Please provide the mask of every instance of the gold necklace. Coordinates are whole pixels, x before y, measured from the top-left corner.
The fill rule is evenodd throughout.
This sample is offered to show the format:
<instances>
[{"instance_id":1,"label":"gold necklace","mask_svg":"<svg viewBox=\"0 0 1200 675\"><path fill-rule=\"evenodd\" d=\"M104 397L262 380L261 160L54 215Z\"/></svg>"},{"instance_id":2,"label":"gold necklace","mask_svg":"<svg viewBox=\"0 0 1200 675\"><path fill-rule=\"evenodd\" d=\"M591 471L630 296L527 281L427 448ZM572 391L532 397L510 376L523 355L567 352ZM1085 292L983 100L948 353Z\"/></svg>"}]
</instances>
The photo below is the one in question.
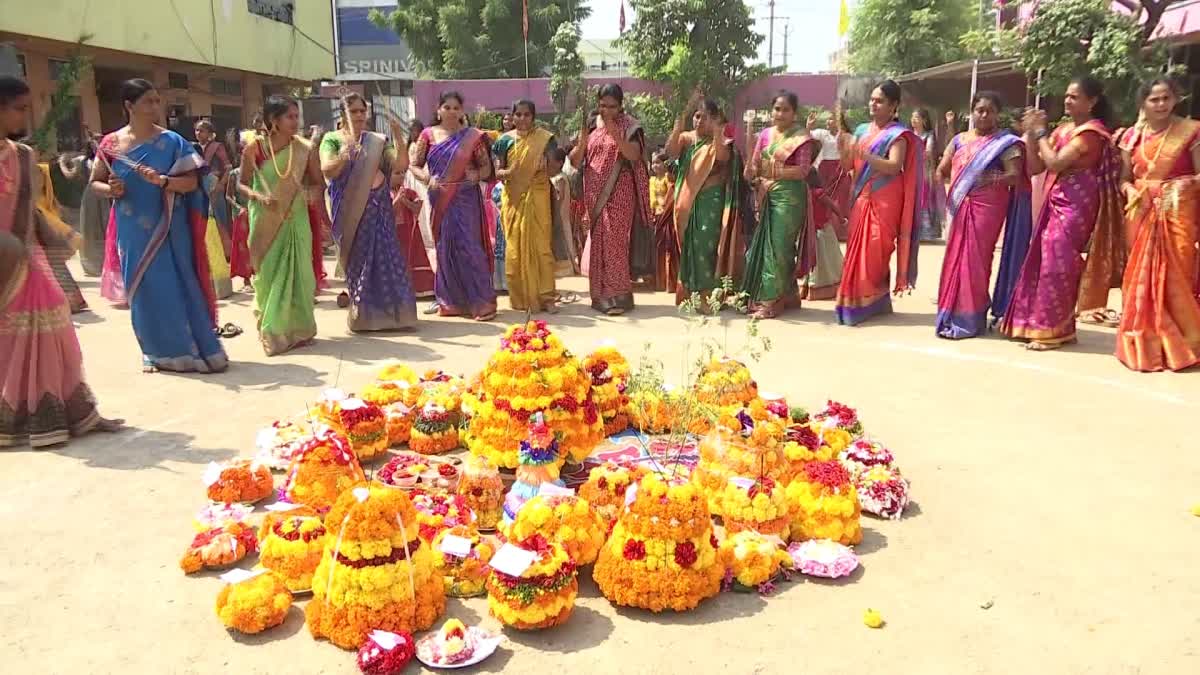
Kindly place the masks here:
<instances>
[{"instance_id":1,"label":"gold necklace","mask_svg":"<svg viewBox=\"0 0 1200 675\"><path fill-rule=\"evenodd\" d=\"M289 152L289 156L287 162L285 170L281 172L277 160L277 156L271 138L268 136L267 140L273 166L276 171L281 183L291 175L294 153ZM290 150L292 143L292 139L288 138L288 149Z\"/></svg>"},{"instance_id":2,"label":"gold necklace","mask_svg":"<svg viewBox=\"0 0 1200 675\"><path fill-rule=\"evenodd\" d=\"M1172 118L1166 129L1161 133L1159 145L1153 159L1147 157L1145 149L1147 139L1145 131L1143 131L1142 141L1139 145L1139 153L1142 159L1146 163L1147 169L1146 175L1152 174L1155 169L1164 147L1168 136L1174 125L1174 119Z\"/></svg>"}]
</instances>

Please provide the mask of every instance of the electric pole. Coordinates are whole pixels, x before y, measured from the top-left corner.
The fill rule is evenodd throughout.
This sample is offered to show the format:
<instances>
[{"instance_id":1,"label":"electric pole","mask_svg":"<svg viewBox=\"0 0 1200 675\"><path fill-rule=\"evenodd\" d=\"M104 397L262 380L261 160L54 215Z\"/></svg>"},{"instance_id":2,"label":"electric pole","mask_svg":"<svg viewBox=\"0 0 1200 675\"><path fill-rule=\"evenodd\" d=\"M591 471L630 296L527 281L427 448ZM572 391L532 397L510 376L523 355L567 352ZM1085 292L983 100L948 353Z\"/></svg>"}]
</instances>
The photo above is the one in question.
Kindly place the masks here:
<instances>
[{"instance_id":1,"label":"electric pole","mask_svg":"<svg viewBox=\"0 0 1200 675\"><path fill-rule=\"evenodd\" d=\"M773 63L774 49L773 50L774 38L775 8L775 0L769 0L769 11L770 13L768 35L768 67L772 67Z\"/></svg>"},{"instance_id":2,"label":"electric pole","mask_svg":"<svg viewBox=\"0 0 1200 675\"><path fill-rule=\"evenodd\" d=\"M785 17L785 22L783 47L782 64L786 72L789 67L788 50L788 41L790 33L790 17Z\"/></svg>"}]
</instances>

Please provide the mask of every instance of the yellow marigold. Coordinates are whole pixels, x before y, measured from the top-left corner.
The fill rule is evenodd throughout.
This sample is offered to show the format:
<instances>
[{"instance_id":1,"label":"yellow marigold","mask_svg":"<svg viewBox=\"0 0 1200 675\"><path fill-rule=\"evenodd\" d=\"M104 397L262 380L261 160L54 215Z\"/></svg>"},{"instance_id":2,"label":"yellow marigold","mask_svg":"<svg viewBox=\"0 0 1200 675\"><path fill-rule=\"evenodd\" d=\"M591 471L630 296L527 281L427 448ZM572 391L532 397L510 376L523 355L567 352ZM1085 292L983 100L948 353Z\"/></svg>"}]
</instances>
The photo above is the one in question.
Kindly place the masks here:
<instances>
[{"instance_id":1,"label":"yellow marigold","mask_svg":"<svg viewBox=\"0 0 1200 675\"><path fill-rule=\"evenodd\" d=\"M220 592L216 601L216 612L224 627L249 634L254 634L283 623L292 603L292 596L282 579L272 573L267 572L238 583L226 585Z\"/></svg>"},{"instance_id":2,"label":"yellow marigold","mask_svg":"<svg viewBox=\"0 0 1200 675\"><path fill-rule=\"evenodd\" d=\"M494 529L503 515L502 506L505 492L503 482L495 465L483 457L469 456L456 490L476 516L475 524L478 528L486 530Z\"/></svg>"},{"instance_id":3,"label":"yellow marigold","mask_svg":"<svg viewBox=\"0 0 1200 675\"><path fill-rule=\"evenodd\" d=\"M494 553L493 543L479 533L472 525L460 525L440 531L432 543L432 557L435 571L443 575L445 594L455 597L472 597L484 594L487 578L491 571L488 564ZM443 552L442 546L447 534L460 537L471 542L470 550L466 558Z\"/></svg>"},{"instance_id":4,"label":"yellow marigold","mask_svg":"<svg viewBox=\"0 0 1200 675\"><path fill-rule=\"evenodd\" d=\"M296 454L289 470L285 493L288 502L307 505L320 511L328 509L343 491L366 479L359 462L343 436L325 432L311 439Z\"/></svg>"},{"instance_id":5,"label":"yellow marigold","mask_svg":"<svg viewBox=\"0 0 1200 675\"><path fill-rule=\"evenodd\" d=\"M648 471L640 465L630 466L619 465L612 462L607 462L592 469L587 480L578 490L579 496L587 501L606 523L606 528L611 529L625 505L626 490Z\"/></svg>"},{"instance_id":6,"label":"yellow marigold","mask_svg":"<svg viewBox=\"0 0 1200 675\"><path fill-rule=\"evenodd\" d=\"M520 630L533 630L551 627L565 622L573 610L578 590L575 564L562 548L538 536L521 544L534 546L537 555L533 564L517 578L494 569L487 581L489 613L504 625Z\"/></svg>"},{"instance_id":7,"label":"yellow marigold","mask_svg":"<svg viewBox=\"0 0 1200 675\"><path fill-rule=\"evenodd\" d=\"M691 476L692 483L705 495L710 510L714 515L725 516L724 505L721 496L732 478L742 476L769 479L781 485L787 482L791 474L791 466L787 460L783 445L772 441L766 441L754 435L747 437L730 429L731 424L723 417L714 431L702 439L699 447L700 459Z\"/></svg>"},{"instance_id":8,"label":"yellow marigold","mask_svg":"<svg viewBox=\"0 0 1200 675\"><path fill-rule=\"evenodd\" d=\"M541 534L548 540L561 546L577 565L588 565L595 561L604 542L607 526L601 518L590 506L586 500L573 496L535 496L522 506L507 533L509 540L522 541L536 534Z\"/></svg>"},{"instance_id":9,"label":"yellow marigold","mask_svg":"<svg viewBox=\"0 0 1200 675\"><path fill-rule=\"evenodd\" d=\"M792 542L813 539L827 539L846 545L853 545L861 542L862 534L860 520L861 511L856 491L850 481L848 472L836 461L809 463L787 488L786 493L792 516L790 532Z\"/></svg>"},{"instance_id":10,"label":"yellow marigold","mask_svg":"<svg viewBox=\"0 0 1200 675\"><path fill-rule=\"evenodd\" d=\"M762 534L777 535L786 539L790 525L790 511L785 492L785 488L770 478L757 479L748 477L735 477L730 480L725 489L718 493L716 498L721 510L726 531L730 533L746 530L754 530Z\"/></svg>"},{"instance_id":11,"label":"yellow marigold","mask_svg":"<svg viewBox=\"0 0 1200 675\"><path fill-rule=\"evenodd\" d=\"M749 369L741 362L729 359L716 359L705 365L698 376L695 388L697 399L704 403L721 406L736 405L745 405L756 399L758 395L757 385L752 379Z\"/></svg>"},{"instance_id":12,"label":"yellow marigold","mask_svg":"<svg viewBox=\"0 0 1200 675\"><path fill-rule=\"evenodd\" d=\"M312 589L312 575L320 561L326 538L326 530L320 519L315 517L290 516L274 523L262 541L260 549L260 562L262 566L278 575L291 592L306 591Z\"/></svg>"},{"instance_id":13,"label":"yellow marigold","mask_svg":"<svg viewBox=\"0 0 1200 675\"><path fill-rule=\"evenodd\" d=\"M738 532L726 538L720 545L720 558L725 569L729 570L736 581L746 587L756 587L773 579L778 575L781 565L790 564L791 558L780 546L778 542L761 533L747 530Z\"/></svg>"}]
</instances>

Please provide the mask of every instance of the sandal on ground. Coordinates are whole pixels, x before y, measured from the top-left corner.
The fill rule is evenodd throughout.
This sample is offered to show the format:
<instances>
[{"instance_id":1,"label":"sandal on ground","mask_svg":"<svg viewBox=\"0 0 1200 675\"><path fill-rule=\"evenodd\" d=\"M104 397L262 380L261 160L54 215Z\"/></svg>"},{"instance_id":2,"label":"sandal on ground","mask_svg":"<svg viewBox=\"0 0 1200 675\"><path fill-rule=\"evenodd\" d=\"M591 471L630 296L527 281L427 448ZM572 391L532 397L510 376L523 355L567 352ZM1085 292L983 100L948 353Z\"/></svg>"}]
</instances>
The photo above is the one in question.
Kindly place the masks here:
<instances>
[{"instance_id":1,"label":"sandal on ground","mask_svg":"<svg viewBox=\"0 0 1200 675\"><path fill-rule=\"evenodd\" d=\"M337 297L337 306L340 308L345 308L349 307L350 303L350 299L349 294L343 291Z\"/></svg>"},{"instance_id":2,"label":"sandal on ground","mask_svg":"<svg viewBox=\"0 0 1200 675\"><path fill-rule=\"evenodd\" d=\"M472 320L479 322L487 322L491 321L495 319L497 315L497 311L491 311L490 313L479 315L474 316Z\"/></svg>"},{"instance_id":3,"label":"sandal on ground","mask_svg":"<svg viewBox=\"0 0 1200 675\"><path fill-rule=\"evenodd\" d=\"M227 323L219 328L218 334L223 338L234 338L240 335L245 331L233 323Z\"/></svg>"}]
</instances>

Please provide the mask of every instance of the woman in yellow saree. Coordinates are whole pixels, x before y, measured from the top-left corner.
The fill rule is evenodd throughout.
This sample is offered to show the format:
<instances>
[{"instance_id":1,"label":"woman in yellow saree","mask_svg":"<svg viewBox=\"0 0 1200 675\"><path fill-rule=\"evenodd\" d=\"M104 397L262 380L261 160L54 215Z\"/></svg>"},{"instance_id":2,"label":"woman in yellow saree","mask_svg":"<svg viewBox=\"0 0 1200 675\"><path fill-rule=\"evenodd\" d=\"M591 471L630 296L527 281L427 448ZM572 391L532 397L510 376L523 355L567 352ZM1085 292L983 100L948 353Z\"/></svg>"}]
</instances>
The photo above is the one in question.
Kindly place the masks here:
<instances>
[{"instance_id":1,"label":"woman in yellow saree","mask_svg":"<svg viewBox=\"0 0 1200 675\"><path fill-rule=\"evenodd\" d=\"M514 310L523 310L556 312L555 263L551 245L552 235L551 186L547 169L548 157L556 147L555 138L549 131L535 126L536 109L533 102L521 99L513 105L511 117L514 128L498 138L492 147L496 162L496 176L504 185L501 204L501 218L505 243L505 267L510 303Z\"/></svg>"},{"instance_id":2,"label":"woman in yellow saree","mask_svg":"<svg viewBox=\"0 0 1200 675\"><path fill-rule=\"evenodd\" d=\"M1122 283L1123 311L1118 330L1116 357L1130 369L1145 372L1186 369L1200 362L1200 312L1197 245L1200 234L1200 198L1197 171L1200 166L1200 122L1171 114L1179 99L1173 81L1162 77L1147 84L1140 93L1144 121L1123 136L1120 146L1123 162L1122 190L1126 197L1126 239L1133 242Z\"/></svg>"}]
</instances>

